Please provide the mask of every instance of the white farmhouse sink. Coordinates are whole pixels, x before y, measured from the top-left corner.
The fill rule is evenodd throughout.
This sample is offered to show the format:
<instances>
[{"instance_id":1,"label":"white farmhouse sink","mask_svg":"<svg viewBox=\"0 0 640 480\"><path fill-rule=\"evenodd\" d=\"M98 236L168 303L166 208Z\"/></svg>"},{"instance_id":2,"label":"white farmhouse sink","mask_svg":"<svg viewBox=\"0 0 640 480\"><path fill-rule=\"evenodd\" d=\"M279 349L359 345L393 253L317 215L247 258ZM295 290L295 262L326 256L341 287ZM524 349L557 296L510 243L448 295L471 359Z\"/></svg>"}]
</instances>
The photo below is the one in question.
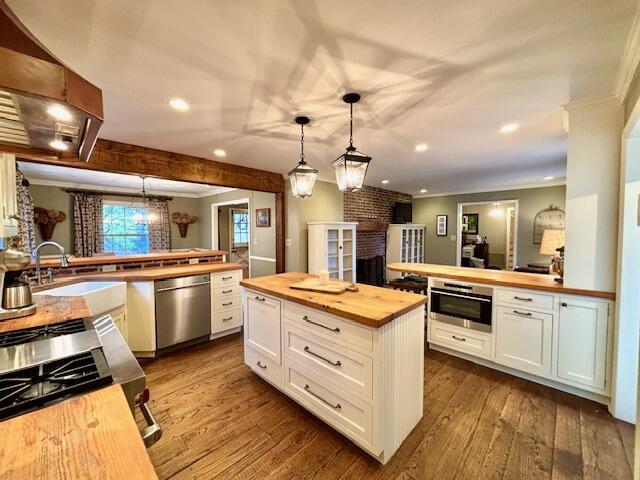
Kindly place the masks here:
<instances>
[{"instance_id":1,"label":"white farmhouse sink","mask_svg":"<svg viewBox=\"0 0 640 480\"><path fill-rule=\"evenodd\" d=\"M126 303L126 282L82 282L34 293L34 296L80 296L84 298L89 308L94 316L100 315L125 305Z\"/></svg>"}]
</instances>

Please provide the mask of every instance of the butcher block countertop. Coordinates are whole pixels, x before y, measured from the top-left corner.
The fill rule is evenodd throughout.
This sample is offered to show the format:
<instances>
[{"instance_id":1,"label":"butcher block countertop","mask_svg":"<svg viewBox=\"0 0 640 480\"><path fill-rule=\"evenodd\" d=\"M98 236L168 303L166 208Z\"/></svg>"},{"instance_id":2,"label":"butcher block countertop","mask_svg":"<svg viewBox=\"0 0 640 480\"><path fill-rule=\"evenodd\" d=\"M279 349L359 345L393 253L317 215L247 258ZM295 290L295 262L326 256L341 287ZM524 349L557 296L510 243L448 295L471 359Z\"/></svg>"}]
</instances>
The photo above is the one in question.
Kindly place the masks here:
<instances>
[{"instance_id":1,"label":"butcher block countertop","mask_svg":"<svg viewBox=\"0 0 640 480\"><path fill-rule=\"evenodd\" d=\"M112 385L93 392L67 400L57 404L0 422L0 450L2 457L0 464L0 479L78 479L82 478L119 479L158 479L120 385Z\"/></svg>"},{"instance_id":2,"label":"butcher block countertop","mask_svg":"<svg viewBox=\"0 0 640 480\"><path fill-rule=\"evenodd\" d=\"M357 284L358 292L345 292L340 295L292 289L288 287L312 276L305 273L294 272L242 280L241 285L247 288L317 309L373 327L379 327L408 312L426 303L426 296L362 284Z\"/></svg>"},{"instance_id":3,"label":"butcher block countertop","mask_svg":"<svg viewBox=\"0 0 640 480\"><path fill-rule=\"evenodd\" d=\"M49 289L80 282L89 281L124 281L128 282L143 281L151 281L195 275L210 273L216 273L235 270L240 270L244 267L239 263L221 262L217 263L208 263L167 267L159 267L111 272L91 273L79 275L67 276L60 276L56 278L53 283L33 287L33 291L45 291Z\"/></svg>"},{"instance_id":4,"label":"butcher block countertop","mask_svg":"<svg viewBox=\"0 0 640 480\"><path fill-rule=\"evenodd\" d=\"M83 298L78 296L59 297L53 296L36 296L35 299L38 307L36 313L28 316L8 320L0 321L0 333L2 333L71 320L91 317L92 314Z\"/></svg>"},{"instance_id":5,"label":"butcher block countertop","mask_svg":"<svg viewBox=\"0 0 640 480\"><path fill-rule=\"evenodd\" d=\"M615 292L589 290L569 287L554 281L555 275L548 275L496 270L459 267L431 264L409 263L391 263L386 267L391 270L430 277L435 277L459 280L501 286L547 291L555 293L581 295L615 300Z\"/></svg>"}]
</instances>

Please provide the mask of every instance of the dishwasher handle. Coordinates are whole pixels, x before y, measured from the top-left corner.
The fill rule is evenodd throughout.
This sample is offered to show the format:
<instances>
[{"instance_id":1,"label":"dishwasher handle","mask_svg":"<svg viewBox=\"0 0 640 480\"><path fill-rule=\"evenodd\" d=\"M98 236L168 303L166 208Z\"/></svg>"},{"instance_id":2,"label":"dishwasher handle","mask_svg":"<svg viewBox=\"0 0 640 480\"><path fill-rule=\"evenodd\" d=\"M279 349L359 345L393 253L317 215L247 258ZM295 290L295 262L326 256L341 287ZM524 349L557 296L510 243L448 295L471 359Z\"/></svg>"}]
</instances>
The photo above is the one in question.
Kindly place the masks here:
<instances>
[{"instance_id":1,"label":"dishwasher handle","mask_svg":"<svg viewBox=\"0 0 640 480\"><path fill-rule=\"evenodd\" d=\"M156 293L168 291L170 291L193 287L206 285L210 285L209 281L205 282L203 282L195 283L187 285L179 286L172 287L160 288L156 290Z\"/></svg>"}]
</instances>

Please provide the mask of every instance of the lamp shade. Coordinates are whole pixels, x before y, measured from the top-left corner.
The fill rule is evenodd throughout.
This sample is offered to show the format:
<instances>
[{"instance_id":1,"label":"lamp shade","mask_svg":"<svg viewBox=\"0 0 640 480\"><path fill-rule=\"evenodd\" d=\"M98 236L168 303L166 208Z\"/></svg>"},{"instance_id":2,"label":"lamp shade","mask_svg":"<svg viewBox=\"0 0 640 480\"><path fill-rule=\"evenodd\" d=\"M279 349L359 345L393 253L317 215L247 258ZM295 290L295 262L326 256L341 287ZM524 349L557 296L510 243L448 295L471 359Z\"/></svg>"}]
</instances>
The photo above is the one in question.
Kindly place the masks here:
<instances>
[{"instance_id":1,"label":"lamp shade","mask_svg":"<svg viewBox=\"0 0 640 480\"><path fill-rule=\"evenodd\" d=\"M300 162L297 167L289 172L289 176L291 184L292 192L295 197L307 197L312 195L313 190L318 171L307 164L302 162Z\"/></svg>"},{"instance_id":2,"label":"lamp shade","mask_svg":"<svg viewBox=\"0 0 640 480\"><path fill-rule=\"evenodd\" d=\"M555 229L545 229L542 238L539 253L542 255L555 255L557 254L556 250L564 246L565 244L565 230Z\"/></svg>"},{"instance_id":3,"label":"lamp shade","mask_svg":"<svg viewBox=\"0 0 640 480\"><path fill-rule=\"evenodd\" d=\"M359 190L363 187L364 180L371 157L363 155L358 152L349 150L333 162L333 166L335 170L336 180L340 191L344 191L353 192Z\"/></svg>"}]
</instances>

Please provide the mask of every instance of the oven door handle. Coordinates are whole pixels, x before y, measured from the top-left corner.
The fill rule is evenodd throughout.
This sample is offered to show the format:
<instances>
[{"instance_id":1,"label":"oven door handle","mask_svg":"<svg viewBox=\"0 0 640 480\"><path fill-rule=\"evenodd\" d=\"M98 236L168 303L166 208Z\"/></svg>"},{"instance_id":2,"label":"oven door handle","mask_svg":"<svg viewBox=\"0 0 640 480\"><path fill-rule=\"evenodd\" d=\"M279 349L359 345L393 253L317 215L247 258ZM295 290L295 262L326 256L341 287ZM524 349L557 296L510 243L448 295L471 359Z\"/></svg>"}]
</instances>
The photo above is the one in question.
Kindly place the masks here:
<instances>
[{"instance_id":1,"label":"oven door handle","mask_svg":"<svg viewBox=\"0 0 640 480\"><path fill-rule=\"evenodd\" d=\"M147 403L146 402L138 404L138 405L145 419L147 426L141 431L141 435L145 445L148 448L155 443L161 438L162 434L162 430L159 424L152 413Z\"/></svg>"},{"instance_id":2,"label":"oven door handle","mask_svg":"<svg viewBox=\"0 0 640 480\"><path fill-rule=\"evenodd\" d=\"M491 303L492 299L483 298L479 297L472 296L459 294L455 293L438 291L432 291L432 293L435 293L441 295L457 297L462 298L484 302L488 302Z\"/></svg>"}]
</instances>

